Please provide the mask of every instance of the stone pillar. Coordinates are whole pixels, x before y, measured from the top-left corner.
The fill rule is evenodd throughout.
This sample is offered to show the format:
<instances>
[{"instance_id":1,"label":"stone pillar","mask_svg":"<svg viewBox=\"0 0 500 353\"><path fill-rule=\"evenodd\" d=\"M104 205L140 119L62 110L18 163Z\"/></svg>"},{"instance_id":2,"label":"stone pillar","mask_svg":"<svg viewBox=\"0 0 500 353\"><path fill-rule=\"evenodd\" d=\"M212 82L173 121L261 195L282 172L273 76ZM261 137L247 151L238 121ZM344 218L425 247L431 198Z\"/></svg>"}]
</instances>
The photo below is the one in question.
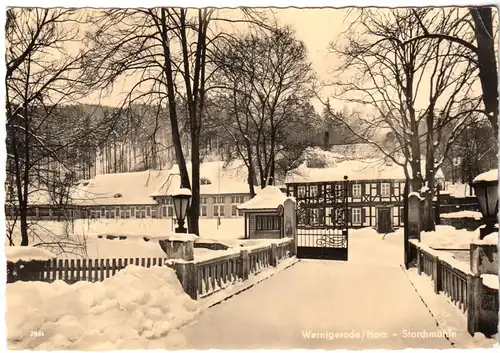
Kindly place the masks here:
<instances>
[{"instance_id":1,"label":"stone pillar","mask_svg":"<svg viewBox=\"0 0 500 353\"><path fill-rule=\"evenodd\" d=\"M437 295L441 290L441 286L440 269L440 264L439 257L435 255L432 256L433 260L433 263L432 276L434 287L434 291Z\"/></svg>"},{"instance_id":2,"label":"stone pillar","mask_svg":"<svg viewBox=\"0 0 500 353\"><path fill-rule=\"evenodd\" d=\"M270 255L271 253L270 265L274 267L276 267L278 264L277 248L277 244L273 243L272 245L271 243L271 250Z\"/></svg>"},{"instance_id":3,"label":"stone pillar","mask_svg":"<svg viewBox=\"0 0 500 353\"><path fill-rule=\"evenodd\" d=\"M408 214L408 239L416 239L420 242L421 222L421 197L416 193L410 193L408 200L408 204L409 210L407 210Z\"/></svg>"},{"instance_id":4,"label":"stone pillar","mask_svg":"<svg viewBox=\"0 0 500 353\"><path fill-rule=\"evenodd\" d=\"M172 266L175 270L178 278L184 290L192 299L197 300L198 294L198 290L197 283L198 285L197 276L197 271L195 263L191 262L186 263L178 262L173 262Z\"/></svg>"},{"instance_id":5,"label":"stone pillar","mask_svg":"<svg viewBox=\"0 0 500 353\"><path fill-rule=\"evenodd\" d=\"M240 273L242 280L246 280L249 278L250 270L249 255L248 250L241 250L240 255L241 262Z\"/></svg>"},{"instance_id":6,"label":"stone pillar","mask_svg":"<svg viewBox=\"0 0 500 353\"><path fill-rule=\"evenodd\" d=\"M294 239L292 246L292 251L293 255L297 254L297 245L296 222L296 202L292 199L286 199L283 204L284 209L283 218L284 216L285 237L288 237Z\"/></svg>"},{"instance_id":7,"label":"stone pillar","mask_svg":"<svg viewBox=\"0 0 500 353\"><path fill-rule=\"evenodd\" d=\"M187 261L191 261L194 260L194 241L199 237L193 234L171 234L173 235L166 236L159 240L159 243L161 247L166 254L168 259L179 259Z\"/></svg>"},{"instance_id":8,"label":"stone pillar","mask_svg":"<svg viewBox=\"0 0 500 353\"><path fill-rule=\"evenodd\" d=\"M499 262L498 253L498 248L496 244L489 244L479 241L470 244L470 268L474 275L479 276L483 274L493 274L498 275L498 266Z\"/></svg>"},{"instance_id":9,"label":"stone pillar","mask_svg":"<svg viewBox=\"0 0 500 353\"><path fill-rule=\"evenodd\" d=\"M490 288L484 285L481 277L469 275L468 278L468 297L467 320L468 332L473 336L476 331L482 333L488 337L490 337L498 332L498 317L499 303L498 290Z\"/></svg>"}]
</instances>

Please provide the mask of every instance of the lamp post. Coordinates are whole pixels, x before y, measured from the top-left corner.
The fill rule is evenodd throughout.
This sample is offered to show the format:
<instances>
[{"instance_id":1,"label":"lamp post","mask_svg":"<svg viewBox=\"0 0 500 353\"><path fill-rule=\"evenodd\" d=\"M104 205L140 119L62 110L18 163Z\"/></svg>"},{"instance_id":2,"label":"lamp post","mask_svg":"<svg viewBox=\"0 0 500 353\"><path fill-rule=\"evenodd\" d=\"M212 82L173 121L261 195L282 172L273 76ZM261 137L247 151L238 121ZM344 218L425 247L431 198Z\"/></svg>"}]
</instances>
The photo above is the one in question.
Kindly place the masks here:
<instances>
[{"instance_id":1,"label":"lamp post","mask_svg":"<svg viewBox=\"0 0 500 353\"><path fill-rule=\"evenodd\" d=\"M498 206L498 168L478 175L470 185L473 187L480 206L481 212L483 216L483 221L486 226L480 229L480 239L483 239L486 235L499 230L494 226L497 222Z\"/></svg>"},{"instance_id":2,"label":"lamp post","mask_svg":"<svg viewBox=\"0 0 500 353\"><path fill-rule=\"evenodd\" d=\"M188 208L189 208L191 199L191 190L184 188L182 188L168 195L172 197L178 226L175 230L175 233L187 233L187 229L184 227L184 223Z\"/></svg>"}]
</instances>

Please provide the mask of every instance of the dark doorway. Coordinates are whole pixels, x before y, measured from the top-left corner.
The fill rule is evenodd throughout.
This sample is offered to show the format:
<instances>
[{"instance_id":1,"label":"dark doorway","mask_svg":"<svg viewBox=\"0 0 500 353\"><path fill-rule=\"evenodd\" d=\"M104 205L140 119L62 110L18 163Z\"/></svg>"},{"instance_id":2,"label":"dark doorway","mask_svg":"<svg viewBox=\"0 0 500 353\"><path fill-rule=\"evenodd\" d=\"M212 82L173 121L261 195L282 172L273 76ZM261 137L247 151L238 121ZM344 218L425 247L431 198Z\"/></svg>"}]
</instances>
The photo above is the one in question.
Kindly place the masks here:
<instances>
[{"instance_id":1,"label":"dark doorway","mask_svg":"<svg viewBox=\"0 0 500 353\"><path fill-rule=\"evenodd\" d=\"M378 208L377 210L378 214L378 218L377 231L380 233L388 233L392 231L393 230L391 216L391 212L390 208L384 208Z\"/></svg>"}]
</instances>

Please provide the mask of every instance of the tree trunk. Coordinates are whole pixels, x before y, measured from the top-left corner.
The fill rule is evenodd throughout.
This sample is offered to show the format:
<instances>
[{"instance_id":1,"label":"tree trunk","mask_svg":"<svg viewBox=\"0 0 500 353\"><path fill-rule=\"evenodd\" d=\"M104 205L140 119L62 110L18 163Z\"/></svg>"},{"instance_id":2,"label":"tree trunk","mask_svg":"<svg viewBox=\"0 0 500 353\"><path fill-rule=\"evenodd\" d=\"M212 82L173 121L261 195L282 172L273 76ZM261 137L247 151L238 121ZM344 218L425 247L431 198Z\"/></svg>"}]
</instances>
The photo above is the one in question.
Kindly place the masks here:
<instances>
[{"instance_id":1,"label":"tree trunk","mask_svg":"<svg viewBox=\"0 0 500 353\"><path fill-rule=\"evenodd\" d=\"M190 114L192 123L191 124L192 133L191 134L191 151L192 173L192 182L191 189L192 195L191 202L191 206L188 213L188 222L189 232L193 234L199 235L199 224L200 202L200 150L199 145L200 133L199 125L197 120L196 111L193 107ZM193 102L193 106L197 103Z\"/></svg>"},{"instance_id":2,"label":"tree trunk","mask_svg":"<svg viewBox=\"0 0 500 353\"><path fill-rule=\"evenodd\" d=\"M483 101L487 115L493 129L495 138L498 134L498 82L496 58L493 36L493 20L491 7L475 7L469 9L470 13L474 20L475 26L475 33L478 51L477 51L479 67L479 74L483 95Z\"/></svg>"},{"instance_id":3,"label":"tree trunk","mask_svg":"<svg viewBox=\"0 0 500 353\"><path fill-rule=\"evenodd\" d=\"M26 205L22 205L19 210L20 214L20 218L21 240L22 238L20 246L29 246L28 230L27 213L27 209Z\"/></svg>"},{"instance_id":4,"label":"tree trunk","mask_svg":"<svg viewBox=\"0 0 500 353\"><path fill-rule=\"evenodd\" d=\"M179 131L177 113L176 109L175 94L174 95L175 89L174 84L171 58L167 35L166 8L161 8L162 30L162 43L164 54L165 68L164 68L167 80L167 85L168 105L170 118L172 138L177 162L181 179L181 187L191 189L190 183L185 160L182 148L182 144Z\"/></svg>"}]
</instances>

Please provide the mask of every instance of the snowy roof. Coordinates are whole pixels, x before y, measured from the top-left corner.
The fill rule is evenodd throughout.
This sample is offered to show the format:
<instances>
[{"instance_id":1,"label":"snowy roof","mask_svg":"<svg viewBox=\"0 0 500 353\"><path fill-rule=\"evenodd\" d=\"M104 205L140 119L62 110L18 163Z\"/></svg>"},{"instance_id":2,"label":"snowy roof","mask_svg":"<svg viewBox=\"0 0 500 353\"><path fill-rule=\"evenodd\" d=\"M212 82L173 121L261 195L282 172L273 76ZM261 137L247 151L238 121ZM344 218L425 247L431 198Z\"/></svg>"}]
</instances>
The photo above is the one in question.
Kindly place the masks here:
<instances>
[{"instance_id":1,"label":"snowy roof","mask_svg":"<svg viewBox=\"0 0 500 353\"><path fill-rule=\"evenodd\" d=\"M326 168L309 168L303 164L287 175L286 182L291 183L323 182L332 181L343 181L346 174L349 180L375 180L380 179L405 180L404 168L399 165L391 163L385 163L379 159L359 159L357 160L345 160L337 162L334 167ZM440 169L436 174L436 178L444 178L443 174ZM422 171L425 171L425 161L422 164Z\"/></svg>"},{"instance_id":2,"label":"snowy roof","mask_svg":"<svg viewBox=\"0 0 500 353\"><path fill-rule=\"evenodd\" d=\"M78 191L74 196L74 203L81 205L104 205L157 204L149 195L161 185L164 181L168 171L161 171L147 170L147 171L123 173L101 174L92 179L85 182L78 187Z\"/></svg>"},{"instance_id":3,"label":"snowy roof","mask_svg":"<svg viewBox=\"0 0 500 353\"><path fill-rule=\"evenodd\" d=\"M236 194L249 194L249 187L247 181L247 175L245 166L239 162L234 162L228 165L220 161L200 163L200 177L201 181L200 190L201 195ZM170 189L177 186L177 189L180 185L180 179L178 166L174 165L165 176L161 185L150 194L150 196L164 196L171 193ZM191 163L186 163L188 173L191 179Z\"/></svg>"},{"instance_id":4,"label":"snowy roof","mask_svg":"<svg viewBox=\"0 0 500 353\"><path fill-rule=\"evenodd\" d=\"M487 181L485 182L494 181L498 181L498 169L494 169L487 172L483 173L479 175L474 178L473 183Z\"/></svg>"},{"instance_id":5,"label":"snowy roof","mask_svg":"<svg viewBox=\"0 0 500 353\"><path fill-rule=\"evenodd\" d=\"M236 207L241 210L273 209L276 209L279 205L283 205L284 202L288 199L293 199L286 196L278 187L272 186L268 186L263 189L259 189L256 196L248 201Z\"/></svg>"},{"instance_id":6,"label":"snowy roof","mask_svg":"<svg viewBox=\"0 0 500 353\"><path fill-rule=\"evenodd\" d=\"M56 257L56 255L46 250L40 248L27 246L6 246L5 249L6 258L8 262L28 261L36 260L39 261L46 261L52 259Z\"/></svg>"}]
</instances>

